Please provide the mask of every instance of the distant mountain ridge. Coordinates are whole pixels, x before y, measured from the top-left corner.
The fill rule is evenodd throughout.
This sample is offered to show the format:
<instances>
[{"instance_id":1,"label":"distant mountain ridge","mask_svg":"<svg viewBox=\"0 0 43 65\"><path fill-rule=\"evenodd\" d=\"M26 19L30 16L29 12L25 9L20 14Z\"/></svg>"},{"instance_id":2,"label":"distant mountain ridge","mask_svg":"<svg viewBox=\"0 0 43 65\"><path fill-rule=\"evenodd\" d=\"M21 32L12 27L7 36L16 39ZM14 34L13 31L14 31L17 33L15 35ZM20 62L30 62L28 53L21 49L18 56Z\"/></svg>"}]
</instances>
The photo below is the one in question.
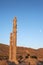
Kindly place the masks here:
<instances>
[{"instance_id":1,"label":"distant mountain ridge","mask_svg":"<svg viewBox=\"0 0 43 65\"><path fill-rule=\"evenodd\" d=\"M29 54L31 55L29 56L34 55L38 57L43 58L43 48L35 49L23 47L17 47L17 56L21 55L20 54L24 56L27 54ZM4 44L0 44L0 56L9 56L9 46Z\"/></svg>"}]
</instances>

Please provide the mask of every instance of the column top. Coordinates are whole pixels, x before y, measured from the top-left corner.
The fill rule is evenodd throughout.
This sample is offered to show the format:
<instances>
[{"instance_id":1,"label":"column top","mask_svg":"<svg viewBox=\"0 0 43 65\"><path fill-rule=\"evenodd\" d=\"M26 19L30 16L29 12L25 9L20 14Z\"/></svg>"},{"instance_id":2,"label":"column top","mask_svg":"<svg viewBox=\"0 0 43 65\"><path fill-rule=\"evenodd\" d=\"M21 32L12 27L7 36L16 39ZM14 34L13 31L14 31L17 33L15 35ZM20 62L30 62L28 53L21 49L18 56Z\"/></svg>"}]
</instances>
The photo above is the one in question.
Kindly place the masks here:
<instances>
[{"instance_id":1,"label":"column top","mask_svg":"<svg viewBox=\"0 0 43 65\"><path fill-rule=\"evenodd\" d=\"M17 18L15 16L13 21L17 21Z\"/></svg>"}]
</instances>

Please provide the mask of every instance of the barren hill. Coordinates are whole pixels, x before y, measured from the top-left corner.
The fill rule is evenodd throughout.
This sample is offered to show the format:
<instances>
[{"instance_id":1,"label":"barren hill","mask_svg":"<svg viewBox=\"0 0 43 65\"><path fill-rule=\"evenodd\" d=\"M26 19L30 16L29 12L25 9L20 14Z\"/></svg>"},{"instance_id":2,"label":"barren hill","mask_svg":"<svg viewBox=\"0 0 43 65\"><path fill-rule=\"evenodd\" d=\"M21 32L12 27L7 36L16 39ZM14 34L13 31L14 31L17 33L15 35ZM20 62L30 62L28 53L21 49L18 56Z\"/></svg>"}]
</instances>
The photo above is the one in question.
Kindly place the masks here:
<instances>
[{"instance_id":1,"label":"barren hill","mask_svg":"<svg viewBox=\"0 0 43 65\"><path fill-rule=\"evenodd\" d=\"M43 59L43 48L37 49L38 50L35 49L23 47L17 47L17 58L18 62L25 61L27 63L29 63L29 62L34 64L35 62L36 64L36 61L41 59L42 61ZM9 54L9 46L4 44L0 44L0 65L6 65L6 60L8 60ZM25 64L27 65L29 64ZM3 59L4 59L4 60L3 61Z\"/></svg>"},{"instance_id":2,"label":"barren hill","mask_svg":"<svg viewBox=\"0 0 43 65\"><path fill-rule=\"evenodd\" d=\"M43 58L43 48L37 49L38 50L35 49L23 47L17 47L17 55L21 54L22 55L30 54L31 55L37 55L35 56L39 57ZM0 44L0 56L8 56L9 54L9 46L4 44Z\"/></svg>"}]
</instances>

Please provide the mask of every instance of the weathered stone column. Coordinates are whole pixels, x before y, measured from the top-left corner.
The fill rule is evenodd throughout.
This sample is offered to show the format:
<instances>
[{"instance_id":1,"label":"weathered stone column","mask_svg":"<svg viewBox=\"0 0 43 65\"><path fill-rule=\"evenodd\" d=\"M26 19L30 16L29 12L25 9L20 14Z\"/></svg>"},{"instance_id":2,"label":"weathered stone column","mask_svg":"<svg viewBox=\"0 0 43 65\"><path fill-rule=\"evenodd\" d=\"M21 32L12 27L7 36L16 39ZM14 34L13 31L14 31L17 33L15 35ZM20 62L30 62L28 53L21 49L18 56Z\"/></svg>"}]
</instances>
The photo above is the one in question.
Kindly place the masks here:
<instances>
[{"instance_id":1,"label":"weathered stone column","mask_svg":"<svg viewBox=\"0 0 43 65\"><path fill-rule=\"evenodd\" d=\"M9 56L9 61L14 62L17 64L18 64L16 57L16 49L17 45L16 47L17 41L17 23L16 16L13 21L13 31L10 35L10 43Z\"/></svg>"},{"instance_id":2,"label":"weathered stone column","mask_svg":"<svg viewBox=\"0 0 43 65\"><path fill-rule=\"evenodd\" d=\"M13 45L12 33L10 33L10 41L9 52L9 61L12 61L12 53L13 55L12 50L13 50L12 43Z\"/></svg>"},{"instance_id":3,"label":"weathered stone column","mask_svg":"<svg viewBox=\"0 0 43 65\"><path fill-rule=\"evenodd\" d=\"M16 49L17 45L16 47L17 41L17 23L16 16L13 21L13 61L17 64L18 63L16 57Z\"/></svg>"}]
</instances>

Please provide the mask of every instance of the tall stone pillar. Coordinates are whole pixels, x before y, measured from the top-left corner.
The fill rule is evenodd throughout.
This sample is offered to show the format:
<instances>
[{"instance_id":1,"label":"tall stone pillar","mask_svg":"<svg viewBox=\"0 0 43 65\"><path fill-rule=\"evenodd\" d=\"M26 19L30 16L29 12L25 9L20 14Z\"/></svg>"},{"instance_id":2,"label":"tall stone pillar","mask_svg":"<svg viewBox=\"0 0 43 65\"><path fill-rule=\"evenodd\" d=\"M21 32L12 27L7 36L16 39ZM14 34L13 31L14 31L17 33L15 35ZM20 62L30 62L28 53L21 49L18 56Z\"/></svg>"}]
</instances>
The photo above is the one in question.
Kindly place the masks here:
<instances>
[{"instance_id":1,"label":"tall stone pillar","mask_svg":"<svg viewBox=\"0 0 43 65\"><path fill-rule=\"evenodd\" d=\"M16 63L18 63L16 57L16 50L17 38L17 23L16 16L13 21L13 61Z\"/></svg>"},{"instance_id":2,"label":"tall stone pillar","mask_svg":"<svg viewBox=\"0 0 43 65\"><path fill-rule=\"evenodd\" d=\"M16 62L14 63L18 64L16 57L16 49L17 45L16 47L17 41L17 23L16 16L13 21L13 31L10 35L10 43L9 56L9 61Z\"/></svg>"}]
</instances>

